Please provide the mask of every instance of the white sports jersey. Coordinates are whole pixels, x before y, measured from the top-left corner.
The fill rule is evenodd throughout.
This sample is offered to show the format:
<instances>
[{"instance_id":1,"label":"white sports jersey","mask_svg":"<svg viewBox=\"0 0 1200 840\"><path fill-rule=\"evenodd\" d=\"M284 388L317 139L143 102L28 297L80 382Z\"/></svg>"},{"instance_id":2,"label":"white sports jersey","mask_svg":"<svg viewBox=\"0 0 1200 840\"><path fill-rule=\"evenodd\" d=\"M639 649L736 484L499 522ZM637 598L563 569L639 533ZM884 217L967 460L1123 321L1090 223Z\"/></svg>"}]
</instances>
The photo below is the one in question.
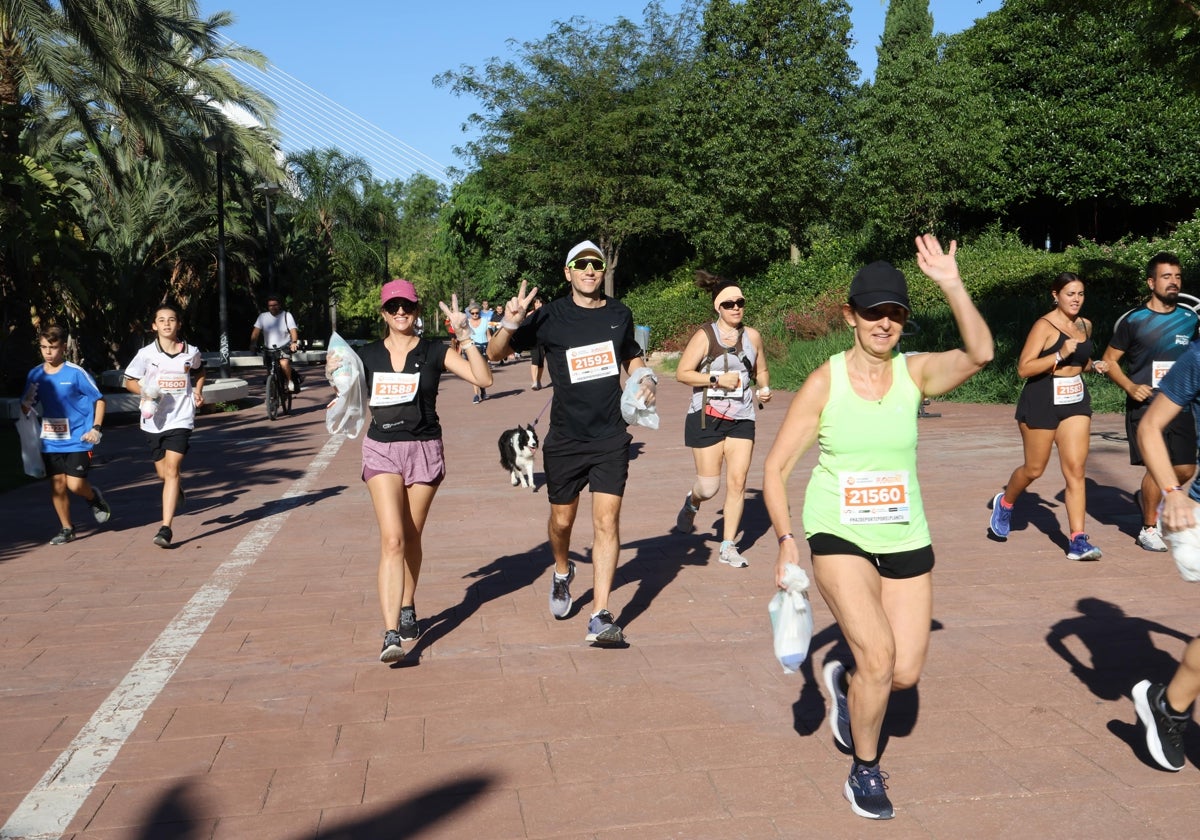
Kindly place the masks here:
<instances>
[{"instance_id":1,"label":"white sports jersey","mask_svg":"<svg viewBox=\"0 0 1200 840\"><path fill-rule=\"evenodd\" d=\"M141 419L141 427L145 432L159 433L172 429L194 429L195 406L192 394L192 372L198 370L204 365L200 352L196 347L185 343L183 351L174 355L163 352L156 338L152 343L142 348L125 369L125 376L146 384L149 376L155 380L161 392L157 411L149 418Z\"/></svg>"},{"instance_id":2,"label":"white sports jersey","mask_svg":"<svg viewBox=\"0 0 1200 840\"><path fill-rule=\"evenodd\" d=\"M298 328L290 312L284 311L278 316L273 315L269 312L264 312L258 316L254 326L262 331L264 344L267 348L272 349L290 345L291 339L290 330Z\"/></svg>"}]
</instances>

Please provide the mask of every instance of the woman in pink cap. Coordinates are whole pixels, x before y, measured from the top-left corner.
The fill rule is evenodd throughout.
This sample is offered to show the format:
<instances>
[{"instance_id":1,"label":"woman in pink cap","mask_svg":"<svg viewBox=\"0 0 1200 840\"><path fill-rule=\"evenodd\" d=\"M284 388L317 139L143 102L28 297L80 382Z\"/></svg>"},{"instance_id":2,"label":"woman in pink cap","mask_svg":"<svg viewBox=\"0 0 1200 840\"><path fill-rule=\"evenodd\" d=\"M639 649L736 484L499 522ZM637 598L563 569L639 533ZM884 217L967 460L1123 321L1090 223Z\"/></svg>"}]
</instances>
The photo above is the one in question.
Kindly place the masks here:
<instances>
[{"instance_id":1,"label":"woman in pink cap","mask_svg":"<svg viewBox=\"0 0 1200 840\"><path fill-rule=\"evenodd\" d=\"M415 614L414 597L423 557L421 535L431 504L445 473L442 432L436 406L440 374L446 370L482 389L492 385L492 375L485 358L470 340L466 317L458 308L457 295L452 296L451 307L439 301L439 307L453 326L465 355L449 353L447 345L418 336L419 299L413 283L405 279L392 279L381 288L381 312L388 331L384 339L362 347L361 356L367 376L371 420L363 442L363 479L367 485L380 529L381 549L377 585L386 630L380 660L390 664L405 656L400 642L417 640L421 631Z\"/></svg>"}]
</instances>

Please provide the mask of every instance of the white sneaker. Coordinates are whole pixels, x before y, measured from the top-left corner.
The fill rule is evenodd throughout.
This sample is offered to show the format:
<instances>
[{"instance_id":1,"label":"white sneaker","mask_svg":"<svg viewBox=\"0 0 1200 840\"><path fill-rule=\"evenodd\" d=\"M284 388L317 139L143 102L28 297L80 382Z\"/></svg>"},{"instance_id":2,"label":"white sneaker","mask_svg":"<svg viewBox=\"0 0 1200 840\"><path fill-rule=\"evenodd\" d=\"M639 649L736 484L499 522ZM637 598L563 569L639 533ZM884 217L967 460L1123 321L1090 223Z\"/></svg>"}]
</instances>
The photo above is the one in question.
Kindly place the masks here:
<instances>
[{"instance_id":1,"label":"white sneaker","mask_svg":"<svg viewBox=\"0 0 1200 840\"><path fill-rule=\"evenodd\" d=\"M748 566L748 561L738 552L736 544L731 541L726 541L721 544L718 558L721 563L725 563L735 568L742 568Z\"/></svg>"},{"instance_id":2,"label":"white sneaker","mask_svg":"<svg viewBox=\"0 0 1200 840\"><path fill-rule=\"evenodd\" d=\"M1158 525L1142 528L1137 537L1137 542L1140 547L1148 551L1159 552L1164 552L1168 551L1168 547L1162 537Z\"/></svg>"}]
</instances>

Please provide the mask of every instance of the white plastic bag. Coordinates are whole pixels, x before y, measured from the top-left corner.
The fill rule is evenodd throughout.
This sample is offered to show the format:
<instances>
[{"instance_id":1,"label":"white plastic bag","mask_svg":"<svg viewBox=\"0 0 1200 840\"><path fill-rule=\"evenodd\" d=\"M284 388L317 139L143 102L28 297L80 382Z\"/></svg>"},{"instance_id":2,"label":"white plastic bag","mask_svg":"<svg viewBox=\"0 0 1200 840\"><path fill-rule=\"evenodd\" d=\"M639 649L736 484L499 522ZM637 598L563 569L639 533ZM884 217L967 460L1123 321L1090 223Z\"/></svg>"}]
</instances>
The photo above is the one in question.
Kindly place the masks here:
<instances>
[{"instance_id":1,"label":"white plastic bag","mask_svg":"<svg viewBox=\"0 0 1200 840\"><path fill-rule=\"evenodd\" d=\"M157 383L158 367L150 367L140 382L141 398L139 404L140 413L143 420L148 420L154 417L157 413L160 405L161 391Z\"/></svg>"},{"instance_id":2,"label":"white plastic bag","mask_svg":"<svg viewBox=\"0 0 1200 840\"><path fill-rule=\"evenodd\" d=\"M786 589L778 590L769 603L768 610L773 629L775 654L785 673L795 673L807 658L813 632L813 619L807 593L809 579L804 570L793 564L787 564L784 581Z\"/></svg>"},{"instance_id":3,"label":"white plastic bag","mask_svg":"<svg viewBox=\"0 0 1200 840\"><path fill-rule=\"evenodd\" d=\"M362 430L365 421L367 401L365 368L358 354L338 333L334 332L327 346L325 375L336 392L334 399L328 404L326 414L326 427L329 434L343 434L352 439L357 437Z\"/></svg>"},{"instance_id":4,"label":"white plastic bag","mask_svg":"<svg viewBox=\"0 0 1200 840\"><path fill-rule=\"evenodd\" d=\"M44 478L46 474L41 452L40 429L40 423L36 413L31 409L27 415L19 407L16 424L21 446L23 469L26 475L36 479Z\"/></svg>"},{"instance_id":5,"label":"white plastic bag","mask_svg":"<svg viewBox=\"0 0 1200 840\"><path fill-rule=\"evenodd\" d=\"M1172 557L1181 576L1187 582L1200 582L1200 524L1191 528L1179 531L1164 530L1163 535L1170 546ZM1200 516L1200 508L1195 512Z\"/></svg>"},{"instance_id":6,"label":"white plastic bag","mask_svg":"<svg viewBox=\"0 0 1200 840\"><path fill-rule=\"evenodd\" d=\"M637 369L629 376L624 387L621 399L621 412L626 423L633 424L656 430L659 428L659 417L655 405L647 406L643 399L638 399L638 393L643 379L653 376L653 371L648 367L644 366Z\"/></svg>"}]
</instances>

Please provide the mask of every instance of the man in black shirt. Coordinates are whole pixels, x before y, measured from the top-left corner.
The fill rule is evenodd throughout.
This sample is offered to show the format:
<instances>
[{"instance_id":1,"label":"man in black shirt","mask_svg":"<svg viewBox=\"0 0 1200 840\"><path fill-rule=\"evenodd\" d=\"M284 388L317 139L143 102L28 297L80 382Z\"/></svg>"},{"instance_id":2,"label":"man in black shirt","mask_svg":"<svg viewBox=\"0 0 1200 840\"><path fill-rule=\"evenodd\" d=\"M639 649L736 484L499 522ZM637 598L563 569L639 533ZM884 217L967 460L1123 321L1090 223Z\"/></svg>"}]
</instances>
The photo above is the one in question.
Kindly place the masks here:
<instances>
[{"instance_id":1,"label":"man in black shirt","mask_svg":"<svg viewBox=\"0 0 1200 840\"><path fill-rule=\"evenodd\" d=\"M619 552L619 514L628 473L630 436L621 412L620 368L630 374L646 365L641 349L634 337L632 312L622 303L602 293L606 263L602 250L589 240L570 249L564 270L571 293L526 315L537 289L526 292L526 282L504 308L504 318L488 346L488 358L499 361L511 353L541 345L555 386L548 433L542 449L550 505L549 540L555 563L549 609L556 618L567 618L572 604L569 588L576 568L569 558L570 539L581 491L587 485L591 491L594 540L592 551L594 611L590 618L586 640L605 647L624 644L624 634L607 608ZM654 402L655 377L644 376L640 396L649 405Z\"/></svg>"}]
</instances>

